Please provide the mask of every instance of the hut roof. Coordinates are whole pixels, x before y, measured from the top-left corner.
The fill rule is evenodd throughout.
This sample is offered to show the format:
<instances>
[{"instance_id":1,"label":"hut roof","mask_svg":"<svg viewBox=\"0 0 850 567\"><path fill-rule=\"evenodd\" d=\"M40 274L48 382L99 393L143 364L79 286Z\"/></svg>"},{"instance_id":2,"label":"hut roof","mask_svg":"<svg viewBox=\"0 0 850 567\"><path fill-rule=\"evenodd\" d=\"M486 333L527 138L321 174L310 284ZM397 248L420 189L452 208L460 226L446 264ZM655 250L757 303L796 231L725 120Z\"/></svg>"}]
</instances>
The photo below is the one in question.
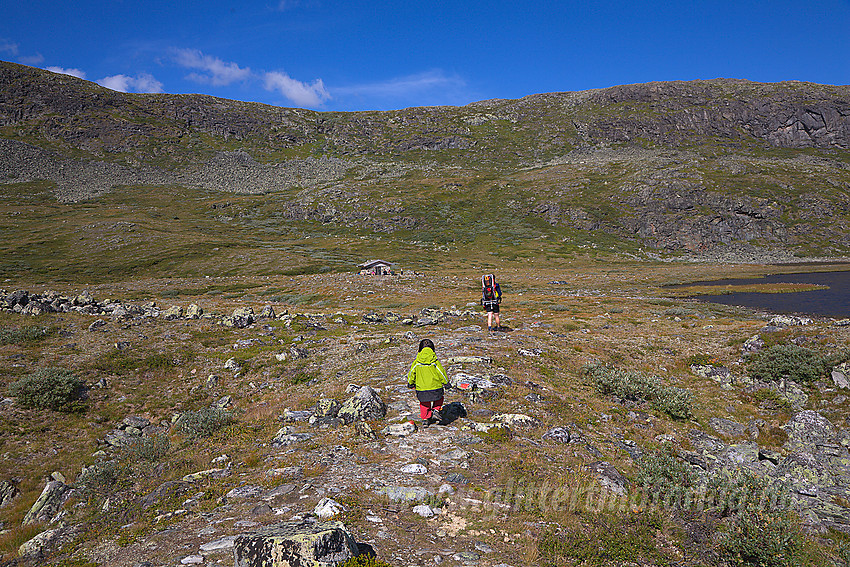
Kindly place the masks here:
<instances>
[{"instance_id":1,"label":"hut roof","mask_svg":"<svg viewBox=\"0 0 850 567\"><path fill-rule=\"evenodd\" d=\"M394 265L390 262L378 259L370 260L362 263L357 266L363 269L368 269L377 266L390 266Z\"/></svg>"}]
</instances>

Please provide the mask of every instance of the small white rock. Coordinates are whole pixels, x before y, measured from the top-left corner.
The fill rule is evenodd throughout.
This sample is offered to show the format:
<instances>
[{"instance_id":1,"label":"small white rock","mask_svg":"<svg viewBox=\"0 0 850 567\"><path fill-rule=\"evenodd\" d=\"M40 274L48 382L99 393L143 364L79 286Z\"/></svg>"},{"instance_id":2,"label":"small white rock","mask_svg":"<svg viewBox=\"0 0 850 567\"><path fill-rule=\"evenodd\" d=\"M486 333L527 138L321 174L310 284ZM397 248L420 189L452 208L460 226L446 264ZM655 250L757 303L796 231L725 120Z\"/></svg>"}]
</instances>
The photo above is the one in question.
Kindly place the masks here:
<instances>
[{"instance_id":1,"label":"small white rock","mask_svg":"<svg viewBox=\"0 0 850 567\"><path fill-rule=\"evenodd\" d=\"M413 512L425 518L433 517L435 514L431 507L425 504L421 504L414 507Z\"/></svg>"},{"instance_id":2,"label":"small white rock","mask_svg":"<svg viewBox=\"0 0 850 567\"><path fill-rule=\"evenodd\" d=\"M326 497L321 499L314 509L314 514L321 519L328 519L346 510L345 506L332 499Z\"/></svg>"},{"instance_id":3,"label":"small white rock","mask_svg":"<svg viewBox=\"0 0 850 567\"><path fill-rule=\"evenodd\" d=\"M409 464L405 466L400 469L402 473L409 474L427 474L427 468L421 464L415 463L413 464Z\"/></svg>"}]
</instances>

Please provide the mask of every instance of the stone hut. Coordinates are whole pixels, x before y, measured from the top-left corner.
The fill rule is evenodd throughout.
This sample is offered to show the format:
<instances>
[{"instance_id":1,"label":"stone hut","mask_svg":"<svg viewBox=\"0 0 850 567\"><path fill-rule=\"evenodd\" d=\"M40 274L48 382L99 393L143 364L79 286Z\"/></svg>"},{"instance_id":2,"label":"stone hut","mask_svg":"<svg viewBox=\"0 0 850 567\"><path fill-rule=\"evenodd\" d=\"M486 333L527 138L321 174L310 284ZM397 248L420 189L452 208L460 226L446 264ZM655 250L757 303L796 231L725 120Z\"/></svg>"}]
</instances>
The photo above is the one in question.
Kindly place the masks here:
<instances>
[{"instance_id":1,"label":"stone hut","mask_svg":"<svg viewBox=\"0 0 850 567\"><path fill-rule=\"evenodd\" d=\"M358 265L361 275L393 275L392 263L382 260L369 260Z\"/></svg>"}]
</instances>

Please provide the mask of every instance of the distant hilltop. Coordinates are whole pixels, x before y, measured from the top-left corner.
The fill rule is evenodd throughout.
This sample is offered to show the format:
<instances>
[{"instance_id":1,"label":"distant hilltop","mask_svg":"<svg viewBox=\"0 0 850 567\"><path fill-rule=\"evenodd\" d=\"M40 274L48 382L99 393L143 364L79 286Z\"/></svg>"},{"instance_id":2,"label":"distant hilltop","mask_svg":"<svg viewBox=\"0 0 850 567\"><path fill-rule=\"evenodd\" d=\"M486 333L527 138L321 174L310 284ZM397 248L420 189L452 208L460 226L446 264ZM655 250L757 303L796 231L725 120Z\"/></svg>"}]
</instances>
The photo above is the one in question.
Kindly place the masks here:
<instances>
[{"instance_id":1,"label":"distant hilltop","mask_svg":"<svg viewBox=\"0 0 850 567\"><path fill-rule=\"evenodd\" d=\"M470 215L469 225L455 213L478 199L499 202L499 208L531 225L545 237L568 239L574 234L603 234L643 248L704 254L735 246L790 251L796 254L843 254L850 245L850 199L850 87L791 82L765 84L733 79L638 84L586 91L531 95L517 100L489 100L458 107L420 107L394 111L320 112L221 99L202 95L129 94L112 91L85 80L3 61L0 65L0 184L49 181L58 199L71 203L133 185L174 186L248 194L295 190L279 222L302 221L399 233L432 228L452 217L458 236L474 239L482 215ZM425 190L448 208L424 215L418 196ZM385 190L401 185L415 179L416 190L396 190L391 199ZM358 199L378 211L365 213Z\"/></svg>"}]
</instances>

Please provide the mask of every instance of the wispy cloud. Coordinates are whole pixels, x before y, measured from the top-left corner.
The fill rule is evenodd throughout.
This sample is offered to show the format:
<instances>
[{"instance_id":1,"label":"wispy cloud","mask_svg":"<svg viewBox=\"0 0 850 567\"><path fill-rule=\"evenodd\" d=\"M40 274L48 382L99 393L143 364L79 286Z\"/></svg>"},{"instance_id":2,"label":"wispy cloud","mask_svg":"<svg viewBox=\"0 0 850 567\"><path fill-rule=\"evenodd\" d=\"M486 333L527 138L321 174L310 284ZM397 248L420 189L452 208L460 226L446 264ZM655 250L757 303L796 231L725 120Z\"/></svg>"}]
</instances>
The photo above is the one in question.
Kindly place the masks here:
<instances>
[{"instance_id":1,"label":"wispy cloud","mask_svg":"<svg viewBox=\"0 0 850 567\"><path fill-rule=\"evenodd\" d=\"M121 74L107 77L101 79L96 82L102 86L120 92L151 93L163 93L163 84L148 73L141 73L135 76L129 76Z\"/></svg>"},{"instance_id":2,"label":"wispy cloud","mask_svg":"<svg viewBox=\"0 0 850 567\"><path fill-rule=\"evenodd\" d=\"M0 38L0 54L7 54L11 56L17 56L19 52L19 48L18 44L9 41L2 38Z\"/></svg>"},{"instance_id":3,"label":"wispy cloud","mask_svg":"<svg viewBox=\"0 0 850 567\"><path fill-rule=\"evenodd\" d=\"M287 74L283 72L267 72L264 77L264 85L267 90L278 92L297 105L312 108L318 107L331 98L321 79L316 79L313 83L309 84L292 78Z\"/></svg>"},{"instance_id":4,"label":"wispy cloud","mask_svg":"<svg viewBox=\"0 0 850 567\"><path fill-rule=\"evenodd\" d=\"M224 86L249 79L252 74L250 68L244 68L233 62L226 62L216 57L203 54L200 50L190 49L176 49L174 59L179 66L190 69L196 69L201 72L190 73L186 78L196 82L218 86Z\"/></svg>"},{"instance_id":5,"label":"wispy cloud","mask_svg":"<svg viewBox=\"0 0 850 567\"><path fill-rule=\"evenodd\" d=\"M414 96L433 91L450 89L455 90L466 88L466 82L458 76L448 76L441 70L433 70L427 72L389 79L385 81L333 88L333 93L346 96L359 96L383 98L397 98Z\"/></svg>"},{"instance_id":6,"label":"wispy cloud","mask_svg":"<svg viewBox=\"0 0 850 567\"><path fill-rule=\"evenodd\" d=\"M24 56L20 56L18 59L19 62L26 65L32 65L30 66L38 65L44 62L45 58L41 53L37 53L33 55Z\"/></svg>"},{"instance_id":7,"label":"wispy cloud","mask_svg":"<svg viewBox=\"0 0 850 567\"><path fill-rule=\"evenodd\" d=\"M80 69L74 68L64 68L56 66L49 66L44 69L52 72L62 74L73 76L82 79L86 79L86 73Z\"/></svg>"}]
</instances>

